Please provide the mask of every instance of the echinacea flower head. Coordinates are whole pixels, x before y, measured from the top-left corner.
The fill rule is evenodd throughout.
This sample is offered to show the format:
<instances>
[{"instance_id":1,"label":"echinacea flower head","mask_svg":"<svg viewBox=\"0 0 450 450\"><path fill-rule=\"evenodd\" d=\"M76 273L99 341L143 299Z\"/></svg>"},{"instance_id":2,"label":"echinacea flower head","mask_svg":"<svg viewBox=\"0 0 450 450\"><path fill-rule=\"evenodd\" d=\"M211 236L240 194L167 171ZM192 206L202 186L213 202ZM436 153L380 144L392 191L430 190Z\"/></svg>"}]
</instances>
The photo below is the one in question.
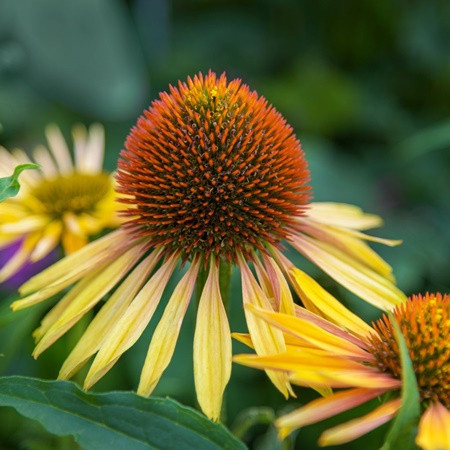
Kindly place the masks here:
<instances>
[{"instance_id":1,"label":"echinacea flower head","mask_svg":"<svg viewBox=\"0 0 450 450\"><path fill-rule=\"evenodd\" d=\"M169 280L179 264L185 264L187 270L172 293L151 341L137 392L149 396L171 359L184 315L198 279L206 279L199 301L194 342L194 375L198 401L204 413L214 420L219 418L223 392L231 374L231 339L227 316L222 300L219 267L235 265L241 273L243 302L268 310L294 313L294 304L288 282L300 293L300 288L291 272L293 265L282 253L281 241L288 242L349 289L379 307L387 310L405 299L394 285L390 267L363 241L370 239L394 246L398 242L372 238L361 231L381 224L379 217L365 214L356 207L329 203L310 204L309 173L304 153L292 129L278 112L262 97L238 80L228 82L225 75L218 77L211 72L180 83L159 96L138 120L128 137L118 163L117 190L125 206L123 227L62 260L24 284L20 292L26 297L13 304L13 309L25 308L46 299L72 284L77 283L47 315L35 335L38 342L34 354L39 355L100 301L107 292L113 291L63 365L59 377L68 379L95 354L84 387L89 388L108 371L125 351L135 343L150 321ZM257 352L262 355L282 352L286 349L282 332L245 312L248 327ZM286 374L269 370L268 375L277 388L287 397L292 390Z\"/></svg>"},{"instance_id":2,"label":"echinacea flower head","mask_svg":"<svg viewBox=\"0 0 450 450\"><path fill-rule=\"evenodd\" d=\"M81 125L73 129L75 162L59 129L53 124L46 129L49 150L41 145L34 150L33 157L42 169L23 172L21 176L21 189L18 195L0 204L0 249L20 241L20 247L0 270L0 282L9 278L18 272L25 264L41 260L60 244L66 254L72 253L87 244L90 236L98 233L107 228L116 228L120 222L117 213L116 195L112 175L103 171L104 137L103 126L92 125L88 133ZM19 148L9 152L0 146L0 175L10 173L15 166L32 162L30 158Z\"/></svg>"},{"instance_id":3,"label":"echinacea flower head","mask_svg":"<svg viewBox=\"0 0 450 450\"><path fill-rule=\"evenodd\" d=\"M415 443L425 450L450 450L450 295L437 293L427 295L414 295L393 310L393 316L384 316L370 326L362 322L349 325L349 321L336 325L301 308L297 308L297 317L253 309L254 314L286 333L287 351L281 354L268 356L238 355L235 360L243 364L267 370L280 370L288 374L291 382L302 386L346 388L314 401L278 419L276 423L282 438L297 428L320 421L355 407L387 392L391 392L390 399L366 415L323 432L318 443L322 445L337 445L356 439L393 418L401 407L400 389L402 384L402 368L399 346L392 320L396 321L404 338L417 382L422 410ZM330 295L303 273L307 294L323 296Z\"/></svg>"}]
</instances>

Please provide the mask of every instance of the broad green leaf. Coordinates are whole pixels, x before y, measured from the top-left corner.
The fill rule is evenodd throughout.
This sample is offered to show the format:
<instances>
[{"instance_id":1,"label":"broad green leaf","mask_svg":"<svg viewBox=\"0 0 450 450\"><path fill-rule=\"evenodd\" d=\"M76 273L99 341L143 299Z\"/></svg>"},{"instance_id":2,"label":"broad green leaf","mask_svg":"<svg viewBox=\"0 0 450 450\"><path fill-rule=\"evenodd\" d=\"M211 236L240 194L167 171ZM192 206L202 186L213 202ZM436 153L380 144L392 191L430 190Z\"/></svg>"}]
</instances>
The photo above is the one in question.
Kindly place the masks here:
<instances>
[{"instance_id":1,"label":"broad green leaf","mask_svg":"<svg viewBox=\"0 0 450 450\"><path fill-rule=\"evenodd\" d=\"M84 449L103 450L177 449L230 449L245 449L244 445L239 441L223 426L212 422L196 411L167 398L145 398L130 392L112 392L103 394L85 393L72 382L60 381L44 381L30 377L11 376L0 378L0 405L14 407L20 414L38 421L50 432L57 435L71 435Z\"/></svg>"},{"instance_id":2,"label":"broad green leaf","mask_svg":"<svg viewBox=\"0 0 450 450\"><path fill-rule=\"evenodd\" d=\"M0 202L12 197L16 196L19 192L20 186L18 179L19 175L25 170L32 169L36 169L40 167L39 165L31 163L23 164L16 166L12 175L8 177L0 178Z\"/></svg>"},{"instance_id":3,"label":"broad green leaf","mask_svg":"<svg viewBox=\"0 0 450 450\"><path fill-rule=\"evenodd\" d=\"M417 432L417 426L420 416L420 410L419 393L416 379L412 364L404 338L401 332L400 327L391 313L390 318L394 328L399 349L402 368L402 405L389 430L386 441L381 450L394 450L398 449L407 450L411 450L419 448L414 444L414 439Z\"/></svg>"}]
</instances>

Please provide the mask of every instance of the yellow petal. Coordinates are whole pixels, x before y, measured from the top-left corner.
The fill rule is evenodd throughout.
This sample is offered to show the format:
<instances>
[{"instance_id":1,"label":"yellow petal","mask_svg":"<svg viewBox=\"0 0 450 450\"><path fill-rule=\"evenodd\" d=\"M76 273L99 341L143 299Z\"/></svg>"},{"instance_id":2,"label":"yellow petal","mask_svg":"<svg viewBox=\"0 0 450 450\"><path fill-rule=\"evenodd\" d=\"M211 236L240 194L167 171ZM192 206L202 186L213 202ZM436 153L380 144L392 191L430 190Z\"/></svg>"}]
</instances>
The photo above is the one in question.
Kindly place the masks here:
<instances>
[{"instance_id":1,"label":"yellow petal","mask_svg":"<svg viewBox=\"0 0 450 450\"><path fill-rule=\"evenodd\" d=\"M129 241L129 237L121 230L117 230L108 234L103 237L96 240L72 255L67 256L30 279L18 289L22 296L46 287L65 278L71 278L71 276L79 272L80 266L88 266L95 267L103 259L107 259L109 255L113 254L112 248L118 244Z\"/></svg>"},{"instance_id":2,"label":"yellow petal","mask_svg":"<svg viewBox=\"0 0 450 450\"><path fill-rule=\"evenodd\" d=\"M151 394L169 363L173 355L184 316L190 301L197 277L199 266L199 262L194 262L177 285L169 300L162 317L159 322L152 337L141 374L140 380L137 392L142 395L147 396Z\"/></svg>"},{"instance_id":3,"label":"yellow petal","mask_svg":"<svg viewBox=\"0 0 450 450\"><path fill-rule=\"evenodd\" d=\"M396 399L382 405L363 417L349 421L343 424L330 429L324 432L319 439L319 445L323 446L344 444L360 437L392 419L397 413L401 405L401 399Z\"/></svg>"},{"instance_id":4,"label":"yellow petal","mask_svg":"<svg viewBox=\"0 0 450 450\"><path fill-rule=\"evenodd\" d=\"M86 377L84 388L87 389L97 382L116 362L122 354L136 342L145 329L158 305L159 301L177 263L177 257L171 257L167 262L163 264L138 293L125 312L112 329L109 334L108 338L104 340L94 360Z\"/></svg>"},{"instance_id":5,"label":"yellow petal","mask_svg":"<svg viewBox=\"0 0 450 450\"><path fill-rule=\"evenodd\" d=\"M218 268L212 260L208 277L199 302L193 347L194 365L194 377L198 403L206 416L215 421L219 420L220 416L223 394L231 374L231 357L232 353L230 332L227 315L221 297L219 283Z\"/></svg>"},{"instance_id":6,"label":"yellow petal","mask_svg":"<svg viewBox=\"0 0 450 450\"><path fill-rule=\"evenodd\" d=\"M40 233L30 233L25 239L22 243L20 247L9 260L5 264L0 271L0 282L4 281L19 271L28 260L30 255L32 252L40 237Z\"/></svg>"},{"instance_id":7,"label":"yellow petal","mask_svg":"<svg viewBox=\"0 0 450 450\"><path fill-rule=\"evenodd\" d=\"M84 171L89 172L96 173L102 170L104 154L105 144L104 127L97 123L91 125L89 129L89 134L84 153L81 166Z\"/></svg>"},{"instance_id":8,"label":"yellow petal","mask_svg":"<svg viewBox=\"0 0 450 450\"><path fill-rule=\"evenodd\" d=\"M327 243L339 249L353 258L376 271L378 273L393 281L392 268L370 247L363 241L369 240L391 246L399 245L403 241L397 240L391 240L374 237L354 230L326 225L315 222L308 218L297 219L303 232L313 237L319 241Z\"/></svg>"},{"instance_id":9,"label":"yellow petal","mask_svg":"<svg viewBox=\"0 0 450 450\"><path fill-rule=\"evenodd\" d=\"M389 310L406 300L406 296L391 282L341 251L325 243L317 241L306 236L296 235L293 239L292 243L295 248L346 288L368 302L378 308L385 310Z\"/></svg>"},{"instance_id":10,"label":"yellow petal","mask_svg":"<svg viewBox=\"0 0 450 450\"><path fill-rule=\"evenodd\" d=\"M141 255L133 248L122 255L101 271L73 300L41 339L33 352L33 356L36 358L87 313L91 309L115 286L137 261Z\"/></svg>"},{"instance_id":11,"label":"yellow petal","mask_svg":"<svg viewBox=\"0 0 450 450\"><path fill-rule=\"evenodd\" d=\"M318 222L326 224L360 230L364 230L381 226L382 224L382 219L376 215L364 213L361 208L349 204L325 202L312 202L306 211L306 215Z\"/></svg>"},{"instance_id":12,"label":"yellow petal","mask_svg":"<svg viewBox=\"0 0 450 450\"><path fill-rule=\"evenodd\" d=\"M311 304L320 311L320 315L355 334L362 337L369 336L374 330L360 318L345 307L329 293L324 289L313 279L301 270L295 268L291 270L292 277L295 282L296 291L305 305Z\"/></svg>"},{"instance_id":13,"label":"yellow petal","mask_svg":"<svg viewBox=\"0 0 450 450\"><path fill-rule=\"evenodd\" d=\"M58 245L60 238L62 229L62 225L60 221L53 221L45 227L43 234L30 256L31 261L36 262L43 258L52 250Z\"/></svg>"},{"instance_id":14,"label":"yellow petal","mask_svg":"<svg viewBox=\"0 0 450 450\"><path fill-rule=\"evenodd\" d=\"M265 355L279 353L285 352L285 345L282 332L271 326L266 321L259 318L254 314L250 313L246 308L244 310L247 324L256 352L260 355ZM257 282L244 260L242 258L239 263L242 279L242 292L244 305L254 305L265 310L272 311L272 306ZM293 393L287 378L287 374L271 371L265 371L272 382L286 398Z\"/></svg>"},{"instance_id":15,"label":"yellow petal","mask_svg":"<svg viewBox=\"0 0 450 450\"><path fill-rule=\"evenodd\" d=\"M265 321L283 331L308 342L321 349L327 351L336 356L344 356L367 361L370 360L370 355L358 346L346 339L328 332L312 322L290 315L263 310L252 305L247 305L246 310Z\"/></svg>"},{"instance_id":16,"label":"yellow petal","mask_svg":"<svg viewBox=\"0 0 450 450\"><path fill-rule=\"evenodd\" d=\"M420 446L423 450L446 450L450 449L450 411L439 402L433 402L422 415L418 428L418 433L416 437L416 444Z\"/></svg>"},{"instance_id":17,"label":"yellow petal","mask_svg":"<svg viewBox=\"0 0 450 450\"><path fill-rule=\"evenodd\" d=\"M58 167L59 171L61 174L73 172L73 168L71 156L65 140L59 128L55 125L50 125L46 128L45 132L50 149L54 157Z\"/></svg>"},{"instance_id":18,"label":"yellow petal","mask_svg":"<svg viewBox=\"0 0 450 450\"><path fill-rule=\"evenodd\" d=\"M34 338L37 344L47 332L60 317L78 295L90 285L101 271L103 268L99 268L94 270L73 286L53 307L43 318L40 325L33 333Z\"/></svg>"},{"instance_id":19,"label":"yellow petal","mask_svg":"<svg viewBox=\"0 0 450 450\"><path fill-rule=\"evenodd\" d=\"M298 428L324 420L362 404L382 394L385 390L379 389L356 388L356 389L347 390L336 393L324 398L319 398L292 412L278 418L275 422L281 441L293 431Z\"/></svg>"},{"instance_id":20,"label":"yellow petal","mask_svg":"<svg viewBox=\"0 0 450 450\"><path fill-rule=\"evenodd\" d=\"M38 215L28 215L21 220L10 222L4 223L0 225L0 233L8 234L12 234L17 236L23 234L42 229L47 224L49 220L47 217Z\"/></svg>"},{"instance_id":21,"label":"yellow petal","mask_svg":"<svg viewBox=\"0 0 450 450\"><path fill-rule=\"evenodd\" d=\"M291 292L288 284L280 268L273 258L265 255L263 257L267 274L267 278L275 294L276 300L279 308L275 310L288 314L295 315L295 308Z\"/></svg>"},{"instance_id":22,"label":"yellow petal","mask_svg":"<svg viewBox=\"0 0 450 450\"><path fill-rule=\"evenodd\" d=\"M88 237L82 234L76 234L70 231L65 231L62 236L62 244L65 254L71 254L84 247L88 242Z\"/></svg>"},{"instance_id":23,"label":"yellow petal","mask_svg":"<svg viewBox=\"0 0 450 450\"><path fill-rule=\"evenodd\" d=\"M122 316L125 313L126 309L154 268L159 260L161 249L158 249L153 252L141 262L117 289L104 305L94 318L70 354L65 361L58 376L59 379L68 379L82 367L93 354L97 352L117 322Z\"/></svg>"}]
</instances>

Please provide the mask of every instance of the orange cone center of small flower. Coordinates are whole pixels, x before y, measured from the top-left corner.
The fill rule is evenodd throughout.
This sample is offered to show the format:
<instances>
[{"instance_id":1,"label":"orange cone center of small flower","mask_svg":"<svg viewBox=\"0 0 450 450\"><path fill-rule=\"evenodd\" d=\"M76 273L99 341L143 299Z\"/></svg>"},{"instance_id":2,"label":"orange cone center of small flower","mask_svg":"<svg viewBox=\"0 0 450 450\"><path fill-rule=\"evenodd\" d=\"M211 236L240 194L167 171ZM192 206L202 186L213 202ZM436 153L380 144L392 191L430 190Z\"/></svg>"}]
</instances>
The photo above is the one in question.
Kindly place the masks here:
<instances>
[{"instance_id":1,"label":"orange cone center of small flower","mask_svg":"<svg viewBox=\"0 0 450 450\"><path fill-rule=\"evenodd\" d=\"M125 202L131 205L126 213L130 218L128 225L138 235L148 237L152 246L163 245L166 249L178 252L186 259L200 254L206 262L212 254L235 262L238 255L250 256L254 250L263 250L268 243L275 244L285 237L291 227L295 226L295 216L301 215L308 200L308 187L309 173L302 149L291 128L277 111L264 99L237 80L228 83L224 74L219 79L212 72L205 76L199 75L163 93L140 118L128 137L119 162L118 180L119 192L128 196Z\"/></svg>"},{"instance_id":2,"label":"orange cone center of small flower","mask_svg":"<svg viewBox=\"0 0 450 450\"><path fill-rule=\"evenodd\" d=\"M416 376L422 400L430 400L439 401L448 408L450 408L450 342L449 338L450 326L450 295L437 293L436 294L416 295L409 298L407 302L397 307L394 311L394 315L400 327L406 343ZM390 373L397 378L401 378L401 366L398 347L392 325L388 317L384 316L372 325L377 332L371 337L371 349L377 360L377 366L381 371Z\"/></svg>"},{"instance_id":3,"label":"orange cone center of small flower","mask_svg":"<svg viewBox=\"0 0 450 450\"><path fill-rule=\"evenodd\" d=\"M92 174L84 174L75 173L68 175L60 176L50 179L44 180L32 189L27 199L24 199L24 203L28 205L33 212L44 213L58 218L62 216L67 212L72 212L76 214L80 214L84 212L89 213L93 212L96 208L99 202L110 192L112 185L110 176L104 173Z\"/></svg>"}]
</instances>

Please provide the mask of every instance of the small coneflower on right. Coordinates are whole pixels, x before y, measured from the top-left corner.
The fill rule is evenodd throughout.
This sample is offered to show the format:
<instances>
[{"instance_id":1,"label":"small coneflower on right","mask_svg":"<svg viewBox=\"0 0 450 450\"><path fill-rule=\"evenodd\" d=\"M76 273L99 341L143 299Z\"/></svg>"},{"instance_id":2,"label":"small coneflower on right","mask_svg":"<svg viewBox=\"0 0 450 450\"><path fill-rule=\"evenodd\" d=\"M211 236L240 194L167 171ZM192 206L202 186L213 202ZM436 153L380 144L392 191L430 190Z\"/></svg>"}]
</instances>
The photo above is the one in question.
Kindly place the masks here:
<instances>
[{"instance_id":1,"label":"small coneflower on right","mask_svg":"<svg viewBox=\"0 0 450 450\"><path fill-rule=\"evenodd\" d=\"M398 413L402 402L399 393L402 386L402 368L399 348L392 319L385 315L370 326L349 311L336 311L334 324L298 306L295 316L261 310L250 306L252 313L285 332L287 351L281 354L265 356L249 355L236 355L235 361L248 366L268 370L278 370L289 374L289 380L296 385L319 388L329 387L346 389L318 399L277 419L276 424L281 439L285 437L295 429L324 420L389 392L390 398L368 414L325 431L318 440L321 446L342 444L353 440L386 423ZM450 450L450 295L438 293L410 296L407 302L396 307L392 313L405 339L418 387L422 412L415 443L424 450ZM337 304L334 298L307 275L302 272L302 285L306 296L317 305L323 304ZM248 337L237 335L240 340L252 344Z\"/></svg>"}]
</instances>

